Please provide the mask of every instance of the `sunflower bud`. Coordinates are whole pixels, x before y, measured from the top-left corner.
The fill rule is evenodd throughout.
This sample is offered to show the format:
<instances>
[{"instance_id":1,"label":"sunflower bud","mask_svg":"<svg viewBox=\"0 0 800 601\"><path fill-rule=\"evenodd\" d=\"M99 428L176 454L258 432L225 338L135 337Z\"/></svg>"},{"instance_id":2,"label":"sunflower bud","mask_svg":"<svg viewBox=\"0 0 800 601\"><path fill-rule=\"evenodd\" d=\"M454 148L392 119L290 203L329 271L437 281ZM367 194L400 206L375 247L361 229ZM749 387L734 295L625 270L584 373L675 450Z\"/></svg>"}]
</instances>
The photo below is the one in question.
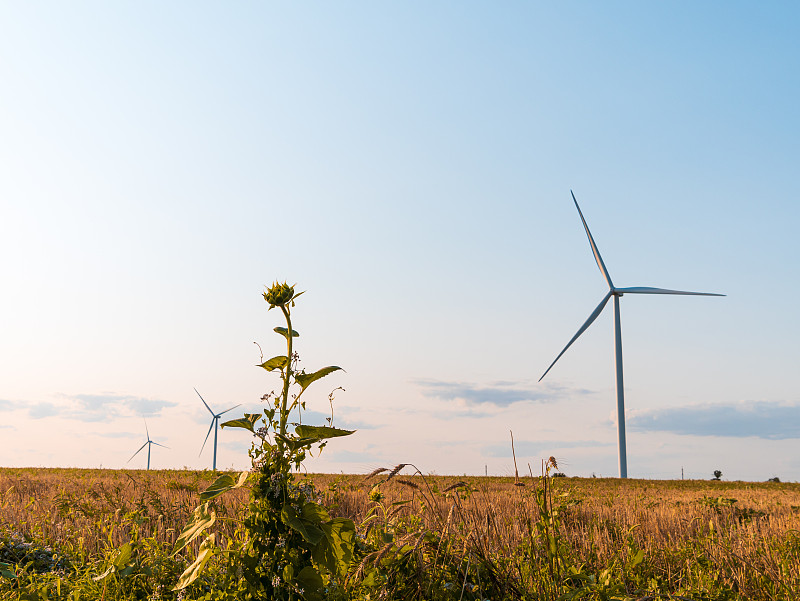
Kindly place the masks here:
<instances>
[{"instance_id":1,"label":"sunflower bud","mask_svg":"<svg viewBox=\"0 0 800 601\"><path fill-rule=\"evenodd\" d=\"M266 290L263 294L264 299L269 303L270 309L276 306L283 307L294 298L294 287L285 283L281 284L276 281L271 287Z\"/></svg>"},{"instance_id":2,"label":"sunflower bud","mask_svg":"<svg viewBox=\"0 0 800 601\"><path fill-rule=\"evenodd\" d=\"M379 502L384 498L384 494L379 490L379 485L375 485L371 490L368 496L369 500L375 502Z\"/></svg>"}]
</instances>

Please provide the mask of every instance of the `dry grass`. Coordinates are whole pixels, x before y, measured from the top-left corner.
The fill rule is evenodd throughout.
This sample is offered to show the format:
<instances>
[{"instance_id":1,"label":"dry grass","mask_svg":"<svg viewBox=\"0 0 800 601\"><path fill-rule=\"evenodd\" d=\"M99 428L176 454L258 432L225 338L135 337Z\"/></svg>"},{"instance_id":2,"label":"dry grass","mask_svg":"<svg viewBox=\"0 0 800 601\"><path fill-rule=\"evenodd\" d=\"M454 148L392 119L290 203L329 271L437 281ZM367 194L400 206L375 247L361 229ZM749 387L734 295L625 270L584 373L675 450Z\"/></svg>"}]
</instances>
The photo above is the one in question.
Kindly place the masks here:
<instances>
[{"instance_id":1,"label":"dry grass","mask_svg":"<svg viewBox=\"0 0 800 601\"><path fill-rule=\"evenodd\" d=\"M99 554L107 545L118 546L128 539L129 534L125 516L135 512L142 517L138 526L142 535L173 544L198 503L198 491L204 490L215 478L212 472L72 469L7 469L0 469L0 528L25 537L75 549L89 555ZM247 500L247 491L239 491L220 500L217 512L222 516L236 516ZM232 526L223 522L221 526L223 533L229 534Z\"/></svg>"},{"instance_id":2,"label":"dry grass","mask_svg":"<svg viewBox=\"0 0 800 601\"><path fill-rule=\"evenodd\" d=\"M743 534L759 537L782 536L791 531L800 531L800 484L788 484L699 481L668 481L566 478L552 480L555 494L577 503L565 511L565 526L575 539L594 539L602 547L617 533L631 530L638 541L647 546L659 546L679 540L692 539L712 521L717 529L735 528ZM489 516L506 527L495 535L504 545L513 546L526 536L525 516L538 517L529 500L536 482L527 478L527 487L514 487L514 478L429 476L425 478L416 475L397 477L379 485L387 503L418 498L430 485L443 505L448 505L447 488L462 481L472 490L463 504L484 520ZM367 479L363 476L338 476L325 474L311 476L318 488L328 491L329 500L339 504L339 513L358 522L365 516L372 504L368 501L367 492L382 480L380 476ZM736 499L736 503L726 506L724 499Z\"/></svg>"},{"instance_id":3,"label":"dry grass","mask_svg":"<svg viewBox=\"0 0 800 601\"><path fill-rule=\"evenodd\" d=\"M597 572L610 565L626 566L637 549L645 550L648 571L671 591L713 577L748 598L800 599L800 484L557 478L548 480L553 486L553 505L560 508L560 534L568 547L574 565L585 565ZM518 548L532 538L530 526L541 518L535 498L538 479L528 478L524 487L515 486L513 478L422 477L418 476L398 476L380 485L384 505L411 499L409 504L396 507L396 511L419 515L430 530L441 532L446 528L473 544L486 557L517 557ZM371 508L367 493L381 475L371 478L315 476L316 485L329 488L329 500L339 505L339 512L359 522ZM785 596L775 596L765 590L767 582ZM460 482L467 485L453 488Z\"/></svg>"},{"instance_id":4,"label":"dry grass","mask_svg":"<svg viewBox=\"0 0 800 601\"><path fill-rule=\"evenodd\" d=\"M649 571L671 587L691 581L698 566L722 579L729 586L753 598L800 598L800 485L784 483L738 483L707 481L664 481L558 478L548 480L553 486L553 505L559 508L560 534L575 562L599 570L614 563L624 566L636 549L644 549ZM142 516L141 533L172 545L198 502L197 493L213 481L211 472L53 469L4 469L0 471L0 529L61 546L80 549L89 557L100 553L108 544L119 546L128 536L122 518L133 511ZM368 499L370 490L378 482L386 520L414 516L431 531L450 534L487 557L512 559L532 536L532 526L541 518L535 499L537 479L528 478L524 487L514 486L513 478L480 478L408 475L409 467L398 473L388 470L370 476L309 475L338 515L348 517L360 524L376 504ZM217 500L218 516L237 517L247 502L248 492L240 489ZM765 582L775 583L787 596L759 596L755 590ZM219 526L222 537L232 535L233 522L222 520Z\"/></svg>"}]
</instances>

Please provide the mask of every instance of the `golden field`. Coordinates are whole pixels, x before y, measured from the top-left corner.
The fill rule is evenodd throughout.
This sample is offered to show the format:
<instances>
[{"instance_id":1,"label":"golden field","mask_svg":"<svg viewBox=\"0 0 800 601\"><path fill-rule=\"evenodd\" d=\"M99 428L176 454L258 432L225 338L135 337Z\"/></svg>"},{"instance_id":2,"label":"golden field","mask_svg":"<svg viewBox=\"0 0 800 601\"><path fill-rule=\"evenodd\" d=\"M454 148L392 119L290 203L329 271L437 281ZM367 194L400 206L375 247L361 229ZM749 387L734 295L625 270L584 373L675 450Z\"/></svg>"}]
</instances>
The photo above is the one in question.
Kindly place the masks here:
<instances>
[{"instance_id":1,"label":"golden field","mask_svg":"<svg viewBox=\"0 0 800 601\"><path fill-rule=\"evenodd\" d=\"M513 571L537 552L535 545L525 546L537 524L542 522L536 492L549 485L549 506L557 518L550 526L556 530L572 563L600 571L606 566L616 565L669 590L681 590L710 578L747 599L800 599L800 484L787 483L758 483L711 481L671 481L527 477L523 486L515 486L513 478L421 476L409 466L387 480L388 471L373 476L316 474L296 476L311 479L334 514L353 519L358 526L371 513L380 512L384 520L412 515L429 530L449 535L494 560L498 570ZM198 504L198 494L214 480L212 472L9 468L0 470L0 533L42 542L53 547L70 549L87 560L126 542L132 522L123 518L135 512L141 536L151 536L171 546ZM218 531L223 540L233 537L237 518L247 503L248 490L240 489L217 499Z\"/></svg>"}]
</instances>

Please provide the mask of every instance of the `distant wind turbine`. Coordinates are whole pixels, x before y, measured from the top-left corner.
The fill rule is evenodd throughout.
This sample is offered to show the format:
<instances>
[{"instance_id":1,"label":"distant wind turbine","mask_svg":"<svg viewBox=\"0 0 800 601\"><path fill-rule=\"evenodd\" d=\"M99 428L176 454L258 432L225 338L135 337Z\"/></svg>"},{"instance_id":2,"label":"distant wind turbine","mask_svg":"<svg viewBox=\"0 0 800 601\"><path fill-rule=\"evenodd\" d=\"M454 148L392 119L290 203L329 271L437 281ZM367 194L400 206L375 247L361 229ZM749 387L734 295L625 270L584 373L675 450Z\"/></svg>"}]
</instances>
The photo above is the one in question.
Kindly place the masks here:
<instances>
[{"instance_id":1,"label":"distant wind turbine","mask_svg":"<svg viewBox=\"0 0 800 601\"><path fill-rule=\"evenodd\" d=\"M622 347L619 300L624 293L637 294L658 294L704 296L726 296L722 294L691 292L645 287L616 288L612 281L572 191L572 198L579 213L597 264L609 287L609 291L593 312L544 373L539 381L543 379L558 360L566 351L596 319L600 315L610 298L614 296L615 348L617 407L619 460L619 473L621 478L627 478L627 465L625 427Z\"/></svg>"},{"instance_id":2,"label":"distant wind turbine","mask_svg":"<svg viewBox=\"0 0 800 601\"><path fill-rule=\"evenodd\" d=\"M160 446L164 448L170 448L151 440L149 436L149 429L147 428L146 419L145 421L146 430L147 436L147 440L130 458L127 463L128 463L141 451L147 446L148 447L147 456L147 470L151 469L150 468L151 446L154 445Z\"/></svg>"},{"instance_id":3,"label":"distant wind turbine","mask_svg":"<svg viewBox=\"0 0 800 601\"><path fill-rule=\"evenodd\" d=\"M201 400L212 416L211 424L201 449L200 454L201 454L213 428L214 431L214 441L213 464L213 470L216 471L217 455L217 436L220 416L242 405L239 404L216 415L200 394L195 387L195 392L197 393Z\"/></svg>"}]
</instances>

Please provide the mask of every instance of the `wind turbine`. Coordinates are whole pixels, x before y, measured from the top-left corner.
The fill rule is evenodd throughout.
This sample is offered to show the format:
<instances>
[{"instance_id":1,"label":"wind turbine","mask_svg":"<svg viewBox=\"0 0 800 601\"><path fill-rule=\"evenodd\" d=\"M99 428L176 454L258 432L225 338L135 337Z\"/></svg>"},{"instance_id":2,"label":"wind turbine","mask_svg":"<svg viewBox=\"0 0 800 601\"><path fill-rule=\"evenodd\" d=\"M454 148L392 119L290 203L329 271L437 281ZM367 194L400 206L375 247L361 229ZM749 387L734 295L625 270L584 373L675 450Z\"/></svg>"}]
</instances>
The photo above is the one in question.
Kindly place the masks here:
<instances>
[{"instance_id":1,"label":"wind turbine","mask_svg":"<svg viewBox=\"0 0 800 601\"><path fill-rule=\"evenodd\" d=\"M589 317L548 368L539 380L541 381L564 353L599 316L612 296L614 300L615 350L617 405L619 459L619 470L620 478L627 478L627 465L625 427L622 347L619 300L624 294L657 294L703 296L726 296L722 294L690 292L648 287L637 287L619 288L615 287L607 270L573 193L571 192L572 197L588 237L591 248L598 266L609 287L609 291Z\"/></svg>"},{"instance_id":2,"label":"wind turbine","mask_svg":"<svg viewBox=\"0 0 800 601\"><path fill-rule=\"evenodd\" d=\"M222 415L242 405L240 404L218 414L215 414L200 394L195 387L195 392L197 393L201 400L212 416L211 424L201 449L200 454L201 454L213 428L215 434L214 439L213 468L216 472L217 446L217 437L219 420Z\"/></svg>"},{"instance_id":3,"label":"wind turbine","mask_svg":"<svg viewBox=\"0 0 800 601\"><path fill-rule=\"evenodd\" d=\"M164 448L170 448L151 440L149 436L149 429L147 428L146 419L145 423L147 435L147 440L131 457L128 461L128 463L141 451L142 451L146 445L148 447L147 456L147 470L149 470L150 466L151 446L154 445L160 446Z\"/></svg>"}]
</instances>

